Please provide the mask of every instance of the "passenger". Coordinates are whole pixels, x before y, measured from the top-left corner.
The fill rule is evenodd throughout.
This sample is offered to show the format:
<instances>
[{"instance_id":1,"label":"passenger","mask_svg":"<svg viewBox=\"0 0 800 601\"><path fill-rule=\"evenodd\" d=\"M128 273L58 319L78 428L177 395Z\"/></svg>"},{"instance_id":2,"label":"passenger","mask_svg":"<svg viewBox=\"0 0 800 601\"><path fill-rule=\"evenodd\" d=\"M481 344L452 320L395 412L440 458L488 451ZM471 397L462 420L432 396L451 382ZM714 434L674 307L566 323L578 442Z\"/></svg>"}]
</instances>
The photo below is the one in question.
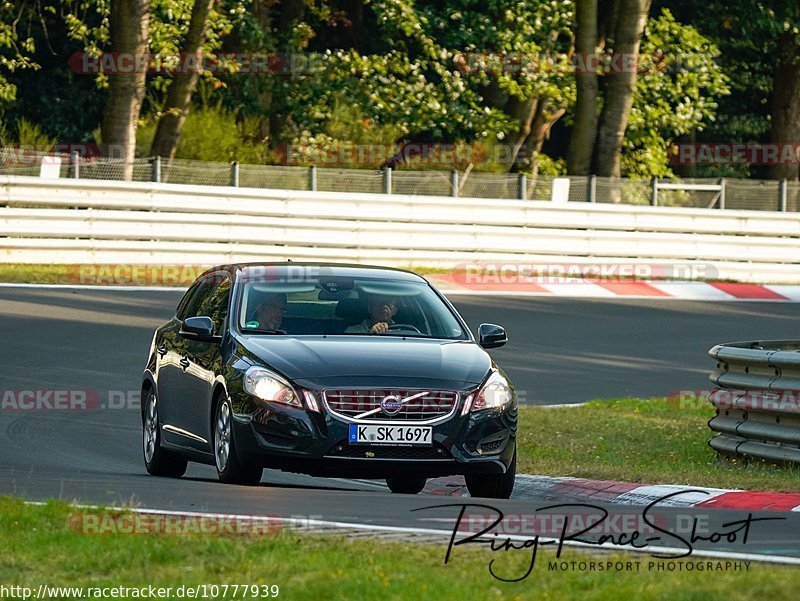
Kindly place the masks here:
<instances>
[{"instance_id":1,"label":"passenger","mask_svg":"<svg viewBox=\"0 0 800 601\"><path fill-rule=\"evenodd\" d=\"M390 326L394 323L392 319L397 312L397 303L395 299L388 296L370 295L367 300L367 308L370 316L361 322L346 328L345 333L351 333L364 334L368 333L377 334L381 334L387 332Z\"/></svg>"}]
</instances>

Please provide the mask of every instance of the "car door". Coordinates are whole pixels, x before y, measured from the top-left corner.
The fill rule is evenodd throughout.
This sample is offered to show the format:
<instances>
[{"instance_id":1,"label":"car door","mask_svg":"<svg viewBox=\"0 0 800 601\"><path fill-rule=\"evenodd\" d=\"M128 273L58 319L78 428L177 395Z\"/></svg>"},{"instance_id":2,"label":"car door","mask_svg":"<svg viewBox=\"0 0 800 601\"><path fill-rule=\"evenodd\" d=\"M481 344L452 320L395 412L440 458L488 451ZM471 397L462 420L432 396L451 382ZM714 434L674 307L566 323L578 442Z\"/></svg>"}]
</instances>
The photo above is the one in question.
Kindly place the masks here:
<instances>
[{"instance_id":1,"label":"car door","mask_svg":"<svg viewBox=\"0 0 800 601\"><path fill-rule=\"evenodd\" d=\"M188 433L188 443L191 447L206 451L211 450L211 405L213 388L216 376L222 370L221 346L217 343L183 339L183 355L184 370L180 401L181 411L179 427ZM186 314L185 318L196 316L209 316L214 323L216 336L224 336L232 285L230 276L223 271L212 275L209 284L203 287L202 297L199 303L192 303L192 315Z\"/></svg>"},{"instance_id":2,"label":"car door","mask_svg":"<svg viewBox=\"0 0 800 601\"><path fill-rule=\"evenodd\" d=\"M183 321L187 312L192 310L192 305L198 301L197 296L200 289L200 282L196 282L188 290L177 307L176 313L172 320L160 332L155 345L157 361L157 371L156 376L159 399L159 416L165 441L180 446L187 446L187 437L180 434L178 430L178 423L181 411L180 404L180 392L183 386L185 369L182 363L185 356L185 341L179 334Z\"/></svg>"}]
</instances>

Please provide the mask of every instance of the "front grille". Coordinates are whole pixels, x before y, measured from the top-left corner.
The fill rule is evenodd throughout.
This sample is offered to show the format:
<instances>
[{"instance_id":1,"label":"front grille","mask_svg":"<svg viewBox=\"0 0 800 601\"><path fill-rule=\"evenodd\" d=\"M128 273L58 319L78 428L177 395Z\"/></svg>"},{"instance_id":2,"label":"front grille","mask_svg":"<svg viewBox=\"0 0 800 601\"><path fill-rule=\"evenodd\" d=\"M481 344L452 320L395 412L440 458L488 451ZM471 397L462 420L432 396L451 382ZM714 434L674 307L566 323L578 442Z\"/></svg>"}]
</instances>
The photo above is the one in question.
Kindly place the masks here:
<instances>
[{"instance_id":1,"label":"front grille","mask_svg":"<svg viewBox=\"0 0 800 601\"><path fill-rule=\"evenodd\" d=\"M428 421L446 417L454 412L460 398L457 392L413 389L352 389L344 390L323 390L323 396L328 409L333 413L350 421L373 421L377 422L406 421ZM391 406L392 402L401 404L397 414L391 415L391 410L382 409L382 404ZM403 400L421 394L422 395L403 403ZM366 412L373 412L365 416Z\"/></svg>"},{"instance_id":2,"label":"front grille","mask_svg":"<svg viewBox=\"0 0 800 601\"><path fill-rule=\"evenodd\" d=\"M333 458L366 459L416 460L451 459L451 455L444 448L438 444L432 447L412 447L361 445L349 445L344 441L330 450L326 457Z\"/></svg>"}]
</instances>

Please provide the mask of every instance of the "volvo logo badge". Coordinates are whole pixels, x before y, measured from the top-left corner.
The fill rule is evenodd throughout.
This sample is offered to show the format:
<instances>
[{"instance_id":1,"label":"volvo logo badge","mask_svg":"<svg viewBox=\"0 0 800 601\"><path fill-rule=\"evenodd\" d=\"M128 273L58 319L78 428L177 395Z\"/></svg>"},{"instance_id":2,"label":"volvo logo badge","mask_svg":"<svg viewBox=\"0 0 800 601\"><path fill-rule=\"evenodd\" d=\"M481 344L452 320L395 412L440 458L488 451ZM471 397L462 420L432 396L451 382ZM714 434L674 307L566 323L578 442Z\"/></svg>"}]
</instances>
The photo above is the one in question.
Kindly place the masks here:
<instances>
[{"instance_id":1,"label":"volvo logo badge","mask_svg":"<svg viewBox=\"0 0 800 601\"><path fill-rule=\"evenodd\" d=\"M383 398L380 405L382 412L390 417L398 414L402 410L403 404L399 396L395 395L390 395Z\"/></svg>"}]
</instances>

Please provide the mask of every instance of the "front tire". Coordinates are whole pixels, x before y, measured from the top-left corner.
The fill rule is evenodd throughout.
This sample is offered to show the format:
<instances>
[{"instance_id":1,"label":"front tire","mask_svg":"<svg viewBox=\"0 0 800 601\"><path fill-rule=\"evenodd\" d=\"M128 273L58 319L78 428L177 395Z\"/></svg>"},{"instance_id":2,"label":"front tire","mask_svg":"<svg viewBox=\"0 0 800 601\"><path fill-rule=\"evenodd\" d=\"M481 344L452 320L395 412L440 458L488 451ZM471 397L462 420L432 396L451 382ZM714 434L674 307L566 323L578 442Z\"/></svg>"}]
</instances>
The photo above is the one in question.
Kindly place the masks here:
<instances>
[{"instance_id":1,"label":"front tire","mask_svg":"<svg viewBox=\"0 0 800 601\"><path fill-rule=\"evenodd\" d=\"M161 435L157 396L154 390L149 390L147 397L143 419L143 446L145 466L148 473L152 475L177 478L183 476L187 469L188 461L180 456L161 447Z\"/></svg>"},{"instance_id":2,"label":"front tire","mask_svg":"<svg viewBox=\"0 0 800 601\"><path fill-rule=\"evenodd\" d=\"M423 477L410 477L400 476L402 477L387 478L386 482L391 492L398 494L416 494L422 491L426 485L427 479Z\"/></svg>"},{"instance_id":3,"label":"front tire","mask_svg":"<svg viewBox=\"0 0 800 601\"><path fill-rule=\"evenodd\" d=\"M261 480L263 473L263 468L259 466L245 465L239 460L233 434L232 412L230 400L226 397L220 400L215 413L213 442L215 461L219 479L222 483L248 485L257 485Z\"/></svg>"},{"instance_id":4,"label":"front tire","mask_svg":"<svg viewBox=\"0 0 800 601\"><path fill-rule=\"evenodd\" d=\"M516 457L517 453L515 448L511 463L504 474L470 474L465 476L466 485L471 497L479 497L503 499L508 499L513 491L516 473Z\"/></svg>"}]
</instances>

